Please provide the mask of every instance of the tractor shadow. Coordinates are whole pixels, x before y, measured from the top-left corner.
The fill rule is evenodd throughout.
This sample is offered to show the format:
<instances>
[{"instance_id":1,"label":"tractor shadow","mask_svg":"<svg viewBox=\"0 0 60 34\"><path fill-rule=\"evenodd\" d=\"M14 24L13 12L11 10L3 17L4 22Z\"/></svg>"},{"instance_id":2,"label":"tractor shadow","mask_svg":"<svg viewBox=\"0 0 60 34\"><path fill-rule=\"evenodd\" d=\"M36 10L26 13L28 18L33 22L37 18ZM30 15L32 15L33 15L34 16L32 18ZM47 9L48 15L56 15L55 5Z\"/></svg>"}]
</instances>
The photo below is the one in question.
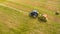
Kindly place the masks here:
<instances>
[{"instance_id":1,"label":"tractor shadow","mask_svg":"<svg viewBox=\"0 0 60 34\"><path fill-rule=\"evenodd\" d=\"M36 19L38 17L34 17L30 15L29 14L29 18L32 19Z\"/></svg>"}]
</instances>

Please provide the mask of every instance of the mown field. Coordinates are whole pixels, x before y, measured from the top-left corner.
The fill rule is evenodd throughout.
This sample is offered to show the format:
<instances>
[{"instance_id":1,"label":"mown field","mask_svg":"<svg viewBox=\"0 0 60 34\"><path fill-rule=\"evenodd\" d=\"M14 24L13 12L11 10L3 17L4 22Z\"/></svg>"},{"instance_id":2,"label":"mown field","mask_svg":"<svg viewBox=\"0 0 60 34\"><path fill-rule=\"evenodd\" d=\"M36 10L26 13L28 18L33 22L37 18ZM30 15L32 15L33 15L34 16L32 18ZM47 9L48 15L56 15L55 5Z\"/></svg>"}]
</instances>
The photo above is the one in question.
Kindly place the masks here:
<instances>
[{"instance_id":1,"label":"mown field","mask_svg":"<svg viewBox=\"0 0 60 34\"><path fill-rule=\"evenodd\" d=\"M60 0L0 0L0 34L60 34ZM29 15L29 13L33 10L35 9L38 10L39 14L46 14L48 19L48 21L46 22L42 22L37 19L39 18L31 18ZM59 11L59 15L55 15L56 10L57 11Z\"/></svg>"}]
</instances>

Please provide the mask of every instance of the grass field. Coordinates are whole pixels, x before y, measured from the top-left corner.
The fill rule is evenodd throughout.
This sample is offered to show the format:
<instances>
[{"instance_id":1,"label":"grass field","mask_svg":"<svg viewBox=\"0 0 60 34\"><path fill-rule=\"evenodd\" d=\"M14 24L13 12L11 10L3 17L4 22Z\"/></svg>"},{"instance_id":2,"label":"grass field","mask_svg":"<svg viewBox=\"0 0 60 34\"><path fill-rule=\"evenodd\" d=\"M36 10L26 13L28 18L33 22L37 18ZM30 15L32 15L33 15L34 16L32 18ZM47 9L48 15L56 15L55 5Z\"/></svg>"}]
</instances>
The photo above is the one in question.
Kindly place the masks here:
<instances>
[{"instance_id":1,"label":"grass field","mask_svg":"<svg viewBox=\"0 0 60 34\"><path fill-rule=\"evenodd\" d=\"M55 15L55 12L58 11L59 11L60 14L60 0L0 0L0 34L60 34L60 15ZM38 18L34 18L36 19L29 17L29 13L33 10L36 9L40 12L39 13L43 14L47 14L48 21L46 23L44 22L39 21Z\"/></svg>"}]
</instances>

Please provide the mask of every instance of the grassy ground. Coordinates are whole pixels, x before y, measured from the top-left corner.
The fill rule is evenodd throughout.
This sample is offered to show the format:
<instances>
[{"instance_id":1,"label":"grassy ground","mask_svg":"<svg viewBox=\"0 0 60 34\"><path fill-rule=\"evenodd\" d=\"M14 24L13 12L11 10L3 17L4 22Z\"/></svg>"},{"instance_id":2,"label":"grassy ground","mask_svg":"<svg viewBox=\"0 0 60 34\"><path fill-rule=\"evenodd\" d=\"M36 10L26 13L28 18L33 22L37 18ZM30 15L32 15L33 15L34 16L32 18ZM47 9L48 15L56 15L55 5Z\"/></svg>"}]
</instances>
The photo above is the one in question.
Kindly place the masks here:
<instances>
[{"instance_id":1,"label":"grassy ground","mask_svg":"<svg viewBox=\"0 0 60 34\"><path fill-rule=\"evenodd\" d=\"M0 3L7 1L5 0L0 0Z\"/></svg>"},{"instance_id":2,"label":"grassy ground","mask_svg":"<svg viewBox=\"0 0 60 34\"><path fill-rule=\"evenodd\" d=\"M0 34L60 34L60 15L56 15L54 14L55 13L55 11L60 11L60 0L46 0L45 2L44 0L33 0L33 1L32 0L26 0L25 2L24 0L13 0L13 1L12 0L2 1L2 0L0 0L0 1L2 1L2 2L0 2L1 3L3 4L6 5L6 6L2 6L2 5L0 5ZM42 14L47 14L48 22L45 23L38 20L38 18L36 18L34 19L34 18L29 17L29 13L31 10L36 9ZM9 7L12 7L15 8L15 9L13 9ZM18 10L15 10L15 9L18 9ZM19 11L20 9L21 11ZM28 13L26 14L26 12ZM7 6L9 6L7 7Z\"/></svg>"}]
</instances>

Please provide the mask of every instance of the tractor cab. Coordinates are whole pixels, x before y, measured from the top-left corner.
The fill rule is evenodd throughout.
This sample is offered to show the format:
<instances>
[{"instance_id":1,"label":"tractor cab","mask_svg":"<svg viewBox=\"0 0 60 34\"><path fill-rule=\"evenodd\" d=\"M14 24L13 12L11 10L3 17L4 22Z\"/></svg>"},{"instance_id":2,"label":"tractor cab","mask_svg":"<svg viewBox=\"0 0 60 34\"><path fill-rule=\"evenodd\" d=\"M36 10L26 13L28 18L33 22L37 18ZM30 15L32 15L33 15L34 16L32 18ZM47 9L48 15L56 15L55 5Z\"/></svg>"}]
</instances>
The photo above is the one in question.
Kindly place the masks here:
<instances>
[{"instance_id":1,"label":"tractor cab","mask_svg":"<svg viewBox=\"0 0 60 34\"><path fill-rule=\"evenodd\" d=\"M32 10L34 11L30 12L30 16L36 18L34 17L38 17L38 11L36 10Z\"/></svg>"}]
</instances>

